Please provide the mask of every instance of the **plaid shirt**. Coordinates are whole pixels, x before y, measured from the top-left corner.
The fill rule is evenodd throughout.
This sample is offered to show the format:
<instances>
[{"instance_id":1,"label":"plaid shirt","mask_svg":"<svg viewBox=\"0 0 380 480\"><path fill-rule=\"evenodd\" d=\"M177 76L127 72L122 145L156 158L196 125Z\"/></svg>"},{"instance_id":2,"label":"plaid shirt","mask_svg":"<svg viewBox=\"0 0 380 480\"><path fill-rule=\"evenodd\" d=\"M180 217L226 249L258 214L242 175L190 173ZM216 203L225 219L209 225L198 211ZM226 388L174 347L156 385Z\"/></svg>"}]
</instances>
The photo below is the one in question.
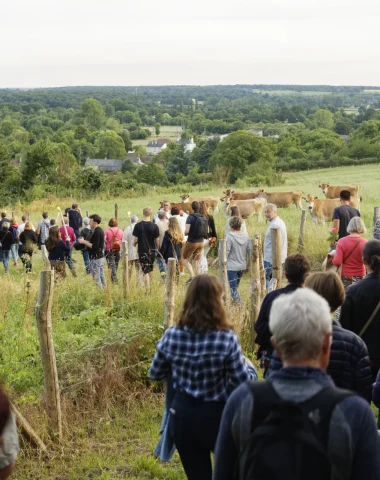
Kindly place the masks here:
<instances>
[{"instance_id":1,"label":"plaid shirt","mask_svg":"<svg viewBox=\"0 0 380 480\"><path fill-rule=\"evenodd\" d=\"M174 389L182 391L193 397L202 399L206 401L226 401L233 388L250 379L257 379L257 371L245 362L236 334L231 330L218 330L208 333L196 333L186 326L182 328L171 327L167 330L162 338L157 342L157 350L152 362L149 373L150 378L154 380L164 380L171 371Z\"/></svg>"}]
</instances>

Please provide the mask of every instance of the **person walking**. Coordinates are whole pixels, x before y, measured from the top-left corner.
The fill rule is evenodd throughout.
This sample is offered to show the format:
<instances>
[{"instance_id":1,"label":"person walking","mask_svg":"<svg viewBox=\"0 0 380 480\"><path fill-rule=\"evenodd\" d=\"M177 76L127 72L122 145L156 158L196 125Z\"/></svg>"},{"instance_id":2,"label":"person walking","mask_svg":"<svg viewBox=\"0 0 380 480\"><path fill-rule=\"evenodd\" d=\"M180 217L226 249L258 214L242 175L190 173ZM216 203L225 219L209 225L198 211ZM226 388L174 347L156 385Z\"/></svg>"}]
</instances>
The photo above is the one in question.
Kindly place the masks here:
<instances>
[{"instance_id":1,"label":"person walking","mask_svg":"<svg viewBox=\"0 0 380 480\"><path fill-rule=\"evenodd\" d=\"M0 236L0 258L3 264L5 273L8 274L9 272L9 264L11 247L13 242L13 235L10 229L10 222L3 222L1 227Z\"/></svg>"},{"instance_id":2,"label":"person walking","mask_svg":"<svg viewBox=\"0 0 380 480\"><path fill-rule=\"evenodd\" d=\"M366 277L347 288L346 293L346 298L342 306L340 316L340 322L343 328L352 331L361 337L367 346L371 363L373 379L374 382L380 367L380 344L378 340L380 337L380 240L370 240L364 245L363 252L363 261L368 273Z\"/></svg>"},{"instance_id":3,"label":"person walking","mask_svg":"<svg viewBox=\"0 0 380 480\"><path fill-rule=\"evenodd\" d=\"M187 240L187 236L185 233L186 226L186 222L188 215L183 210L179 210L179 208L177 207L172 207L171 210L171 215L177 218L180 227L182 231L184 236L182 244L182 253L183 251ZM184 274L184 265L183 260L181 255L181 259L179 264L180 274Z\"/></svg>"},{"instance_id":4,"label":"person walking","mask_svg":"<svg viewBox=\"0 0 380 480\"><path fill-rule=\"evenodd\" d=\"M176 263L177 279L179 276L179 263L181 259L182 244L184 236L178 221L176 217L172 216L169 220L168 225L168 230L165 231L164 237L162 243L160 247L160 253L167 266L169 258L176 258Z\"/></svg>"},{"instance_id":5,"label":"person walking","mask_svg":"<svg viewBox=\"0 0 380 480\"><path fill-rule=\"evenodd\" d=\"M313 290L326 300L329 305L332 318L332 340L330 356L327 372L331 377L337 387L354 391L359 394L369 402L371 401L372 387L372 376L370 362L367 348L363 340L354 333L341 327L338 321L333 319L333 314L342 304L345 298L345 290L341 278L334 272L330 270L325 272L314 272L307 276L304 286ZM274 350L269 368L268 374L282 368L282 361Z\"/></svg>"},{"instance_id":6,"label":"person walking","mask_svg":"<svg viewBox=\"0 0 380 480\"><path fill-rule=\"evenodd\" d=\"M245 221L241 216L239 207L237 206L231 206L229 210L230 218L228 218L226 223L225 230L225 237L227 236L230 231L230 226L229 221L231 217L238 217L242 220L242 225L240 231L242 233L247 233L247 229Z\"/></svg>"},{"instance_id":7,"label":"person walking","mask_svg":"<svg viewBox=\"0 0 380 480\"><path fill-rule=\"evenodd\" d=\"M50 225L50 221L48 217L48 212L46 212L46 211L42 213L43 220L39 222L37 226L36 233L38 237L38 242L39 250L43 244L44 246L48 237Z\"/></svg>"},{"instance_id":8,"label":"person walking","mask_svg":"<svg viewBox=\"0 0 380 480\"><path fill-rule=\"evenodd\" d=\"M277 215L277 205L269 203L264 208L264 213L266 218L269 222L268 228L264 240L264 252L263 254L264 266L266 273L266 286L268 289L270 280L272 277L272 245L271 230L275 228L279 229L280 233L281 249L281 261L283 265L287 256L287 231L286 226L282 219Z\"/></svg>"},{"instance_id":9,"label":"person walking","mask_svg":"<svg viewBox=\"0 0 380 480\"><path fill-rule=\"evenodd\" d=\"M182 253L183 261L184 265L188 271L190 276L189 280L185 283L189 284L192 280L194 276L194 270L191 262L194 261L195 270L195 274L198 274L199 262L203 252L204 240L208 238L209 234L209 226L207 218L203 214L199 213L200 207L199 201L194 201L191 206L194 213L188 216L186 222L185 233L188 237L184 250Z\"/></svg>"},{"instance_id":10,"label":"person walking","mask_svg":"<svg viewBox=\"0 0 380 480\"><path fill-rule=\"evenodd\" d=\"M111 283L118 284L117 273L118 267L120 260L121 247L122 243L123 235L123 230L118 227L118 222L116 218L112 218L109 222L109 228L104 231L105 235L106 251L105 253L108 267L111 271Z\"/></svg>"},{"instance_id":11,"label":"person walking","mask_svg":"<svg viewBox=\"0 0 380 480\"><path fill-rule=\"evenodd\" d=\"M199 213L205 216L208 222L208 237L204 239L203 251L199 262L198 269L198 273L208 273L208 268L207 255L217 240L217 235L215 226L215 222L213 216L208 214L207 203L201 201L199 202L200 206Z\"/></svg>"},{"instance_id":12,"label":"person walking","mask_svg":"<svg viewBox=\"0 0 380 480\"><path fill-rule=\"evenodd\" d=\"M271 341L272 334L269 328L269 318L272 305L275 299L281 295L292 293L303 286L306 279L310 271L310 264L307 258L301 254L295 254L287 257L284 266L284 274L289 284L282 288L274 290L266 295L263 300L257 320L254 325L254 329L256 333L255 343L259 345L257 357L264 372L264 377L266 377L269 365L273 352L273 347Z\"/></svg>"},{"instance_id":13,"label":"person walking","mask_svg":"<svg viewBox=\"0 0 380 480\"><path fill-rule=\"evenodd\" d=\"M135 268L136 272L139 273L138 253L137 248L134 244L133 233L135 226L139 219L135 214L130 217L130 224L124 229L123 240L127 242L128 248L128 259L129 267L128 271L130 276L132 272L132 268Z\"/></svg>"},{"instance_id":14,"label":"person walking","mask_svg":"<svg viewBox=\"0 0 380 480\"><path fill-rule=\"evenodd\" d=\"M223 413L215 453L215 480L224 480L256 478L268 479L291 478L314 480L326 479L377 480L380 476L380 442L373 414L367 401L354 393L337 388L326 371L330 358L332 327L330 308L326 300L310 289L301 288L292 293L280 296L273 303L270 315L270 329L273 335L273 345L285 365L262 382L245 383L236 389L229 398Z\"/></svg>"},{"instance_id":15,"label":"person walking","mask_svg":"<svg viewBox=\"0 0 380 480\"><path fill-rule=\"evenodd\" d=\"M104 232L100 226L101 221L101 217L96 214L89 215L90 223L90 227L93 232L90 240L86 240L83 238L79 238L78 242L87 246L89 250L90 268L90 272L99 288L104 288L106 285L106 281L104 273L104 257L105 237Z\"/></svg>"},{"instance_id":16,"label":"person walking","mask_svg":"<svg viewBox=\"0 0 380 480\"><path fill-rule=\"evenodd\" d=\"M27 221L25 224L24 231L20 234L20 238L21 248L20 246L22 263L25 265L26 273L30 273L32 270L32 258L35 247L38 243L38 238L36 232L33 231L31 222Z\"/></svg>"},{"instance_id":17,"label":"person walking","mask_svg":"<svg viewBox=\"0 0 380 480\"><path fill-rule=\"evenodd\" d=\"M364 246L368 241L360 236L367 232L361 217L353 217L348 224L347 229L348 235L339 239L336 245L336 251L333 260L333 265L337 267L341 267L341 275L343 283L346 289L350 285L362 279L366 274L365 267L363 261L362 254Z\"/></svg>"},{"instance_id":18,"label":"person walking","mask_svg":"<svg viewBox=\"0 0 380 480\"><path fill-rule=\"evenodd\" d=\"M66 257L66 262L69 268L73 275L74 276L76 276L76 273L74 267L72 258L72 254L73 246L76 241L76 236L73 228L69 226L69 219L66 215L63 218L63 224L60 228L61 239L62 237L66 242L66 237L68 237L70 250Z\"/></svg>"},{"instance_id":19,"label":"person walking","mask_svg":"<svg viewBox=\"0 0 380 480\"><path fill-rule=\"evenodd\" d=\"M0 221L0 230L1 232L2 228L4 222L9 223L10 223L10 221L7 217L7 216L6 212L2 212L1 214Z\"/></svg>"},{"instance_id":20,"label":"person walking","mask_svg":"<svg viewBox=\"0 0 380 480\"><path fill-rule=\"evenodd\" d=\"M227 268L227 273L232 299L235 302L243 302L238 292L238 287L241 279L244 273L248 268L250 255L252 248L252 243L247 233L241 233L242 222L239 217L232 217L229 221L230 225L230 233L227 235L225 240L226 244Z\"/></svg>"},{"instance_id":21,"label":"person walking","mask_svg":"<svg viewBox=\"0 0 380 480\"><path fill-rule=\"evenodd\" d=\"M159 248L161 247L164 237L165 233L168 229L168 221L167 212L163 210L158 211L158 217L155 223L157 226L159 230ZM162 278L165 279L166 277L166 265L164 259L162 259L160 255L157 255L157 261L160 273Z\"/></svg>"},{"instance_id":22,"label":"person walking","mask_svg":"<svg viewBox=\"0 0 380 480\"><path fill-rule=\"evenodd\" d=\"M350 221L354 217L360 217L360 213L358 209L355 208L350 205L351 195L350 191L346 190L342 190L340 193L340 200L341 206L335 208L333 214L332 218L333 222L332 233L331 247L333 247L335 243L336 234L340 240L342 238L349 235L349 232L347 231L347 227Z\"/></svg>"},{"instance_id":23,"label":"person walking","mask_svg":"<svg viewBox=\"0 0 380 480\"><path fill-rule=\"evenodd\" d=\"M80 230L82 227L83 223L81 211L77 203L73 203L72 208L68 210L69 225L74 231L76 238L79 238L80 234Z\"/></svg>"},{"instance_id":24,"label":"person walking","mask_svg":"<svg viewBox=\"0 0 380 480\"><path fill-rule=\"evenodd\" d=\"M16 268L18 265L18 235L18 229L19 225L17 224L17 220L15 217L11 219L10 226L10 230L12 234L13 240L12 244L11 245L11 253L13 260L13 264Z\"/></svg>"},{"instance_id":25,"label":"person walking","mask_svg":"<svg viewBox=\"0 0 380 480\"><path fill-rule=\"evenodd\" d=\"M81 237L88 241L90 241L93 233L90 227L89 228L90 220L87 216L83 220L83 224L84 228L81 230L78 238ZM81 249L84 263L85 267L86 274L90 274L90 267L89 250L87 246L86 245L82 245L83 248Z\"/></svg>"},{"instance_id":26,"label":"person walking","mask_svg":"<svg viewBox=\"0 0 380 480\"><path fill-rule=\"evenodd\" d=\"M52 226L49 230L49 234L48 238L46 242L46 246L48 253L48 258L50 262L51 266L57 272L57 277L62 278L66 278L65 265L65 257L69 254L70 250L69 237L66 237L65 241L63 241L61 235L60 230L58 226Z\"/></svg>"},{"instance_id":27,"label":"person walking","mask_svg":"<svg viewBox=\"0 0 380 480\"><path fill-rule=\"evenodd\" d=\"M169 327L157 345L157 349L149 371L150 378L154 380L166 380L171 376L174 392L174 399L171 403L168 428L180 456L183 467L189 480L212 480L211 453L214 449L223 410L226 400L233 389L245 381L257 379L257 374L252 364L242 354L238 339L229 320L223 302L223 285L217 277L206 274L195 277L188 288L182 309L175 326Z\"/></svg>"},{"instance_id":28,"label":"person walking","mask_svg":"<svg viewBox=\"0 0 380 480\"><path fill-rule=\"evenodd\" d=\"M156 254L159 248L159 229L157 225L151 222L152 210L149 206L143 209L143 219L135 225L133 232L134 246L138 247L139 264L140 264L143 274L143 278L147 288L149 288L151 280L153 279L153 271Z\"/></svg>"}]
</instances>

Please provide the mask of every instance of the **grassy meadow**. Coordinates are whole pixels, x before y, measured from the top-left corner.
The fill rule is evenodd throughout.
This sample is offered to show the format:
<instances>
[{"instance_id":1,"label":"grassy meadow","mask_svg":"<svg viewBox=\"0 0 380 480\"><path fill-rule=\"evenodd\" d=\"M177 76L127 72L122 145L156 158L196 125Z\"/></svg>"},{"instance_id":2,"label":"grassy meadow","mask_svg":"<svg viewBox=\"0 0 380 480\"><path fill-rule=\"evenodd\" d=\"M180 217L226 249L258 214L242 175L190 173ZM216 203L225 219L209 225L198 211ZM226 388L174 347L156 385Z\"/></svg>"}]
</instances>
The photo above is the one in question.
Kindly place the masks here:
<instances>
[{"instance_id":1,"label":"grassy meadow","mask_svg":"<svg viewBox=\"0 0 380 480\"><path fill-rule=\"evenodd\" d=\"M49 455L41 456L21 439L22 448L14 476L18 479L141 479L185 479L177 454L173 462L162 464L153 457L152 451L157 441L163 405L163 385L147 382L146 373L155 349L155 343L163 331L163 322L165 287L156 270L156 281L149 296L133 276L127 300L123 299L120 270L119 285L108 284L106 290L100 291L85 273L80 252L74 253L78 275L75 279L69 272L65 281L56 281L52 312L53 330L61 392L64 423L64 443L58 447L51 446ZM0 264L0 327L1 331L0 354L0 377L12 399L37 432L48 442L47 424L43 400L43 378L35 320L35 308L39 284L39 273L44 267L38 250L33 257L33 272L26 276L21 265L14 267L10 262L10 274L6 276ZM371 239L373 222L373 207L380 204L380 165L319 170L287 174L285 185L267 190L280 190L301 189L305 192L322 197L317 185L322 182L333 184L362 184L362 205L361 212L368 229L366 237ZM155 212L166 195L154 193L148 196L124 199L80 201L81 211L101 214L103 229L114 214L115 201L119 208L119 224L122 229L128 224L128 211L141 217L142 208L150 205ZM327 251L330 225L313 225L308 213L304 241L304 253L310 258L313 270L318 270ZM57 208L69 207L74 199L69 198L58 200L51 198L27 206L9 207L8 212L14 210L18 217L28 210L35 225L40 220L42 210L48 210L52 219L57 216ZM301 212L294 207L278 211L288 226L289 253L296 252ZM247 354L252 358L253 352L246 335L247 310L231 308L231 314ZM247 221L249 235L266 232L267 226L250 217ZM226 218L221 212L215 215L218 234L222 238ZM224 188L186 192L195 195L221 195ZM186 275L181 277L177 293L178 307L185 292ZM244 299L249 301L249 277L245 277L240 290ZM179 195L171 193L166 196L168 200L179 201ZM217 270L210 269L211 273L219 274Z\"/></svg>"}]
</instances>

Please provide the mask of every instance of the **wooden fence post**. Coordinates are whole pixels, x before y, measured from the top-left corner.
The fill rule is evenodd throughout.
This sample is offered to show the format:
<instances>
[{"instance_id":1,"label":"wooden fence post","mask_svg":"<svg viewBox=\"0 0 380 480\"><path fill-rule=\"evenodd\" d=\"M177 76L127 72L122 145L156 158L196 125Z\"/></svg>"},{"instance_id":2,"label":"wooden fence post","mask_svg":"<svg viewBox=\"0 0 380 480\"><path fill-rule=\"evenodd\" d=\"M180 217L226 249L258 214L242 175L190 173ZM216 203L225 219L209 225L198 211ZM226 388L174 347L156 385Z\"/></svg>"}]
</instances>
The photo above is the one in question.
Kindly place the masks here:
<instances>
[{"instance_id":1,"label":"wooden fence post","mask_svg":"<svg viewBox=\"0 0 380 480\"><path fill-rule=\"evenodd\" d=\"M297 252L300 253L302 252L304 246L303 241L304 232L305 228L306 215L306 211L307 210L303 209L301 215L300 230L299 235Z\"/></svg>"},{"instance_id":2,"label":"wooden fence post","mask_svg":"<svg viewBox=\"0 0 380 480\"><path fill-rule=\"evenodd\" d=\"M177 269L176 264L176 258L169 258L168 260L166 280L166 296L165 300L164 321L164 327L165 329L173 325L174 325L175 303L176 283L176 273Z\"/></svg>"},{"instance_id":3,"label":"wooden fence post","mask_svg":"<svg viewBox=\"0 0 380 480\"><path fill-rule=\"evenodd\" d=\"M277 280L277 284L276 289L281 288L282 274L281 248L281 244L280 229L278 228L271 228L271 236L272 258L272 277Z\"/></svg>"},{"instance_id":4,"label":"wooden fence post","mask_svg":"<svg viewBox=\"0 0 380 480\"><path fill-rule=\"evenodd\" d=\"M30 211L28 211L27 214L27 220L30 221Z\"/></svg>"},{"instance_id":5,"label":"wooden fence post","mask_svg":"<svg viewBox=\"0 0 380 480\"><path fill-rule=\"evenodd\" d=\"M380 208L379 206L375 206L377 207L374 207L374 215L373 220L375 226L376 222L376 221L380 219Z\"/></svg>"},{"instance_id":6,"label":"wooden fence post","mask_svg":"<svg viewBox=\"0 0 380 480\"><path fill-rule=\"evenodd\" d=\"M54 270L42 271L40 274L40 286L36 311L36 316L41 356L43 366L47 414L49 421L49 427L51 436L59 441L62 439L62 419L60 401L60 395L54 345L52 333L52 326L51 313L53 297L54 279Z\"/></svg>"},{"instance_id":7,"label":"wooden fence post","mask_svg":"<svg viewBox=\"0 0 380 480\"><path fill-rule=\"evenodd\" d=\"M261 234L255 234L254 238L257 238L259 243L259 255L260 275L261 295L261 301L263 300L267 292L266 291L266 274L264 266L263 255L263 247L261 238Z\"/></svg>"},{"instance_id":8,"label":"wooden fence post","mask_svg":"<svg viewBox=\"0 0 380 480\"><path fill-rule=\"evenodd\" d=\"M118 205L119 204L115 203L115 219L118 219Z\"/></svg>"},{"instance_id":9,"label":"wooden fence post","mask_svg":"<svg viewBox=\"0 0 380 480\"><path fill-rule=\"evenodd\" d=\"M252 243L251 266L251 289L250 296L251 294L250 303L250 327L253 333L255 323L258 317L260 308L261 287L260 260L260 248L259 239L255 236Z\"/></svg>"},{"instance_id":10,"label":"wooden fence post","mask_svg":"<svg viewBox=\"0 0 380 480\"><path fill-rule=\"evenodd\" d=\"M89 216L89 212L90 211L86 210L86 215L87 219Z\"/></svg>"},{"instance_id":11,"label":"wooden fence post","mask_svg":"<svg viewBox=\"0 0 380 480\"><path fill-rule=\"evenodd\" d=\"M51 266L50 262L48 258L47 249L45 245L41 245L41 250L42 258L44 262L45 268L47 270L51 270Z\"/></svg>"},{"instance_id":12,"label":"wooden fence post","mask_svg":"<svg viewBox=\"0 0 380 480\"><path fill-rule=\"evenodd\" d=\"M12 219L15 218L15 213L13 210L11 213L11 217Z\"/></svg>"},{"instance_id":13,"label":"wooden fence post","mask_svg":"<svg viewBox=\"0 0 380 480\"><path fill-rule=\"evenodd\" d=\"M121 255L122 261L123 283L123 298L127 300L129 288L129 273L128 269L129 265L128 260L128 242L126 241L122 241L122 257Z\"/></svg>"},{"instance_id":14,"label":"wooden fence post","mask_svg":"<svg viewBox=\"0 0 380 480\"><path fill-rule=\"evenodd\" d=\"M219 239L219 260L220 278L223 284L225 295L225 302L227 303L229 296L229 284L227 272L227 261L226 246L225 239Z\"/></svg>"}]
</instances>

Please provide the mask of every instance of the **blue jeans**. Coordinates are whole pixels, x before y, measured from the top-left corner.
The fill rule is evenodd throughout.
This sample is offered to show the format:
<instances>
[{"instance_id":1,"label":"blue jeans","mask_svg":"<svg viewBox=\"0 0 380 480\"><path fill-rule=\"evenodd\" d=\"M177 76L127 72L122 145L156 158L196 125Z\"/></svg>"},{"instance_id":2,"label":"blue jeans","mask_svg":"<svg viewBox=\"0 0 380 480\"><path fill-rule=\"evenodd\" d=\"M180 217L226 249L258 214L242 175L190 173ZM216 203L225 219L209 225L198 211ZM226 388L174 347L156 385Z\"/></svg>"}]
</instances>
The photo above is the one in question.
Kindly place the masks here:
<instances>
[{"instance_id":1,"label":"blue jeans","mask_svg":"<svg viewBox=\"0 0 380 480\"><path fill-rule=\"evenodd\" d=\"M14 262L16 262L18 257L18 245L19 244L15 243L11 245L11 254Z\"/></svg>"},{"instance_id":2,"label":"blue jeans","mask_svg":"<svg viewBox=\"0 0 380 480\"><path fill-rule=\"evenodd\" d=\"M231 292L231 296L234 301L241 301L241 298L237 290L241 279L244 273L244 271L243 270L239 271L235 271L227 270L227 274Z\"/></svg>"},{"instance_id":3,"label":"blue jeans","mask_svg":"<svg viewBox=\"0 0 380 480\"><path fill-rule=\"evenodd\" d=\"M83 258L86 271L87 274L90 274L90 263L89 256L89 252L87 249L82 251Z\"/></svg>"},{"instance_id":4,"label":"blue jeans","mask_svg":"<svg viewBox=\"0 0 380 480\"><path fill-rule=\"evenodd\" d=\"M161 276L166 276L167 270L165 262L162 257L157 257L157 261L159 269Z\"/></svg>"},{"instance_id":5,"label":"blue jeans","mask_svg":"<svg viewBox=\"0 0 380 480\"><path fill-rule=\"evenodd\" d=\"M4 265L5 274L6 273L8 273L8 266L10 258L10 250L1 250L1 259Z\"/></svg>"},{"instance_id":6,"label":"blue jeans","mask_svg":"<svg viewBox=\"0 0 380 480\"><path fill-rule=\"evenodd\" d=\"M264 260L264 267L266 275L266 288L268 289L270 281L272 277L272 265L271 263Z\"/></svg>"},{"instance_id":7,"label":"blue jeans","mask_svg":"<svg viewBox=\"0 0 380 480\"><path fill-rule=\"evenodd\" d=\"M117 271L120 260L120 251L110 251L106 252L106 258L108 266L108 267L111 271L111 279L112 283L116 283L118 282L117 275Z\"/></svg>"},{"instance_id":8,"label":"blue jeans","mask_svg":"<svg viewBox=\"0 0 380 480\"><path fill-rule=\"evenodd\" d=\"M98 286L101 288L105 287L106 283L104 272L104 258L99 258L101 259L91 259L90 264L90 268L91 274L95 280Z\"/></svg>"}]
</instances>

